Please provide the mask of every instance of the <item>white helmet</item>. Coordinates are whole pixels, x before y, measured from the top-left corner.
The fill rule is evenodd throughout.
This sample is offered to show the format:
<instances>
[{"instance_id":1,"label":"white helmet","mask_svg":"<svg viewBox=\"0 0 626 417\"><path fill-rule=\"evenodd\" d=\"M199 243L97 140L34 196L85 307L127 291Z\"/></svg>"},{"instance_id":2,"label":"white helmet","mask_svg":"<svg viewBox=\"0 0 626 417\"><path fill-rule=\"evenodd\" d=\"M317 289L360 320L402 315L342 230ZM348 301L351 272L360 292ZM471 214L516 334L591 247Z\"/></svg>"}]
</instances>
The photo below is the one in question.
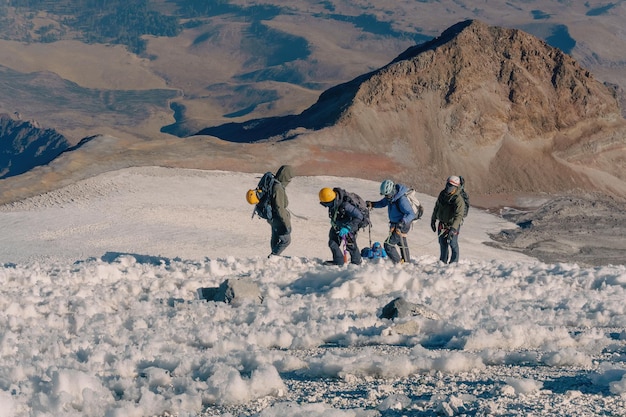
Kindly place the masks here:
<instances>
[{"instance_id":1,"label":"white helmet","mask_svg":"<svg viewBox=\"0 0 626 417\"><path fill-rule=\"evenodd\" d=\"M392 195L394 192L395 183L391 180L387 179L381 183L380 188L380 194L385 196Z\"/></svg>"},{"instance_id":2,"label":"white helmet","mask_svg":"<svg viewBox=\"0 0 626 417\"><path fill-rule=\"evenodd\" d=\"M461 183L460 178L461 177L455 176L449 176L446 183L454 186L459 187Z\"/></svg>"}]
</instances>

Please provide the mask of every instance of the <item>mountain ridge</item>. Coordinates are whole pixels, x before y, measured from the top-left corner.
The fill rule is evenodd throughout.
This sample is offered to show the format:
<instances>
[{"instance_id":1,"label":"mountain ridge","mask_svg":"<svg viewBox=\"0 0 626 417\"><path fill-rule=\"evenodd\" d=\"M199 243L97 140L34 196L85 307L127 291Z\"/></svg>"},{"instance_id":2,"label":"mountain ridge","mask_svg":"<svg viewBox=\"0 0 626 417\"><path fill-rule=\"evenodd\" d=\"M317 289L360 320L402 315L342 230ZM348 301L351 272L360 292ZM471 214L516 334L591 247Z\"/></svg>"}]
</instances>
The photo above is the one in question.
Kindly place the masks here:
<instances>
[{"instance_id":1,"label":"mountain ridge","mask_svg":"<svg viewBox=\"0 0 626 417\"><path fill-rule=\"evenodd\" d=\"M61 154L71 149L71 145L65 137L52 129L44 129L35 121L22 120L19 114L10 115L5 113L0 113L0 179L23 174L36 166L46 164L53 160Z\"/></svg>"},{"instance_id":2,"label":"mountain ridge","mask_svg":"<svg viewBox=\"0 0 626 417\"><path fill-rule=\"evenodd\" d=\"M452 173L461 173L470 180L474 191L481 194L555 192L565 189L595 191L626 196L626 178L614 154L623 155L626 150L626 125L613 90L599 82L570 56L523 31L490 26L478 20L468 20L452 26L435 39L408 49L387 65L323 92L316 103L298 115L253 120L242 123L231 123L201 130L198 135L209 135L236 142L255 142L270 141L274 147L294 139L314 142L318 146L334 147L339 151L351 151L377 154L398 160L399 169L394 173L414 183L427 185L421 189L434 195L443 178ZM589 169L603 171L609 179L585 171ZM605 162L589 166L594 158Z\"/></svg>"},{"instance_id":3,"label":"mountain ridge","mask_svg":"<svg viewBox=\"0 0 626 417\"><path fill-rule=\"evenodd\" d=\"M190 137L143 140L95 134L87 144L9 182L4 182L3 201L9 201L79 179L105 171L131 166L157 165L175 167L263 172L288 162L296 167L298 175L336 175L378 180L393 178L431 195L436 195L449 174L460 174L467 178L473 202L481 207L495 207L525 196L575 192L606 194L626 200L624 165L626 126L613 91L600 83L572 58L535 37L518 30L489 26L481 21L469 20L455 24L431 41L407 49L386 65L322 92L315 103L298 115L255 119L242 123L229 123L205 129Z\"/></svg>"}]
</instances>

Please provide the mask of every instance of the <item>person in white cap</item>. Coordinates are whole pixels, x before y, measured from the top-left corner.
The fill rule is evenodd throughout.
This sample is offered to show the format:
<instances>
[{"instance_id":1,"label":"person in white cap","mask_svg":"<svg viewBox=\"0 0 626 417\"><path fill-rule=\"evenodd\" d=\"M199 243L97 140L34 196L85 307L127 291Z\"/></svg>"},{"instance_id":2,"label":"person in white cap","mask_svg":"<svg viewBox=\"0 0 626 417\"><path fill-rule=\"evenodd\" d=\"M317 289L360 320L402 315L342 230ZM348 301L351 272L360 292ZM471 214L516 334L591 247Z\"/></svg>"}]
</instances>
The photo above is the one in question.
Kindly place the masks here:
<instances>
[{"instance_id":1,"label":"person in white cap","mask_svg":"<svg viewBox=\"0 0 626 417\"><path fill-rule=\"evenodd\" d=\"M440 261L447 263L459 262L459 252L458 237L464 217L465 209L465 202L460 193L461 180L459 176L451 176L447 179L445 188L440 192L434 208L431 219L431 228L433 232L438 233L438 239L440 247Z\"/></svg>"}]
</instances>

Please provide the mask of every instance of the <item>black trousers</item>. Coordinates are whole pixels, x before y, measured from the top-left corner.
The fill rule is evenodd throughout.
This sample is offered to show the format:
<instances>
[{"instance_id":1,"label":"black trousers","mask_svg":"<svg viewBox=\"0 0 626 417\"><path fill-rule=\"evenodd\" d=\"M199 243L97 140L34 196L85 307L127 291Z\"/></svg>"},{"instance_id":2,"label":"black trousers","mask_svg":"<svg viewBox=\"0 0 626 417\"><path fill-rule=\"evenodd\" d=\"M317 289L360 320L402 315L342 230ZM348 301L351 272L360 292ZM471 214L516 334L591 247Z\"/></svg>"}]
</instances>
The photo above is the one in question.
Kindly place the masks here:
<instances>
[{"instance_id":1,"label":"black trousers","mask_svg":"<svg viewBox=\"0 0 626 417\"><path fill-rule=\"evenodd\" d=\"M445 228L441 225L439 232L439 236L438 240L440 247L440 260L444 263L454 263L458 262L459 258L460 252L458 241L458 234L460 231L460 227L455 235L449 235L449 229L443 230Z\"/></svg>"},{"instance_id":2,"label":"black trousers","mask_svg":"<svg viewBox=\"0 0 626 417\"><path fill-rule=\"evenodd\" d=\"M329 234L329 240L328 245L331 251L334 263L341 266L344 265L344 258L343 251L341 247L342 239L339 235L337 230L331 227ZM362 260L360 252L356 242L357 234L351 231L346 237L346 249L350 256L350 263L360 265Z\"/></svg>"},{"instance_id":3,"label":"black trousers","mask_svg":"<svg viewBox=\"0 0 626 417\"><path fill-rule=\"evenodd\" d=\"M270 244L271 246L271 254L278 255L282 253L289 245L291 241L290 231L285 229L281 223L276 222L272 222L272 231Z\"/></svg>"},{"instance_id":4,"label":"black trousers","mask_svg":"<svg viewBox=\"0 0 626 417\"><path fill-rule=\"evenodd\" d=\"M397 233L395 229L392 229L389 236L384 243L384 248L387 253L389 258L395 263L404 262L410 262L410 255L406 234ZM396 247L400 249L399 253Z\"/></svg>"}]
</instances>

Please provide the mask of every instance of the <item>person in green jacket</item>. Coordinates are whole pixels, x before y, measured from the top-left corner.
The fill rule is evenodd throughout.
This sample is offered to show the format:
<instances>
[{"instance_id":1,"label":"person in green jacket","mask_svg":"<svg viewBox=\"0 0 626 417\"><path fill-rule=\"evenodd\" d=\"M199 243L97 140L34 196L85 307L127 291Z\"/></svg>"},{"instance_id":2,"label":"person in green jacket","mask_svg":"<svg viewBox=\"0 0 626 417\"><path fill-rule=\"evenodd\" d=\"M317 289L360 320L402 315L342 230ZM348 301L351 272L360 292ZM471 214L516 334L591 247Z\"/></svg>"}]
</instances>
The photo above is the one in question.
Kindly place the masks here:
<instances>
[{"instance_id":1,"label":"person in green jacket","mask_svg":"<svg viewBox=\"0 0 626 417\"><path fill-rule=\"evenodd\" d=\"M459 262L459 252L458 237L464 217L465 207L465 203L460 193L461 179L457 176L451 176L447 179L445 188L440 192L434 208L431 219L431 228L433 232L438 233L438 239L440 247L440 261L447 263Z\"/></svg>"},{"instance_id":2,"label":"person in green jacket","mask_svg":"<svg viewBox=\"0 0 626 417\"><path fill-rule=\"evenodd\" d=\"M288 199L285 189L293 177L293 168L289 165L283 165L278 170L275 176L277 180L271 192L271 204L273 213L271 223L272 232L271 237L271 254L268 256L279 255L288 247L291 242L291 226L290 213L288 210Z\"/></svg>"}]
</instances>

